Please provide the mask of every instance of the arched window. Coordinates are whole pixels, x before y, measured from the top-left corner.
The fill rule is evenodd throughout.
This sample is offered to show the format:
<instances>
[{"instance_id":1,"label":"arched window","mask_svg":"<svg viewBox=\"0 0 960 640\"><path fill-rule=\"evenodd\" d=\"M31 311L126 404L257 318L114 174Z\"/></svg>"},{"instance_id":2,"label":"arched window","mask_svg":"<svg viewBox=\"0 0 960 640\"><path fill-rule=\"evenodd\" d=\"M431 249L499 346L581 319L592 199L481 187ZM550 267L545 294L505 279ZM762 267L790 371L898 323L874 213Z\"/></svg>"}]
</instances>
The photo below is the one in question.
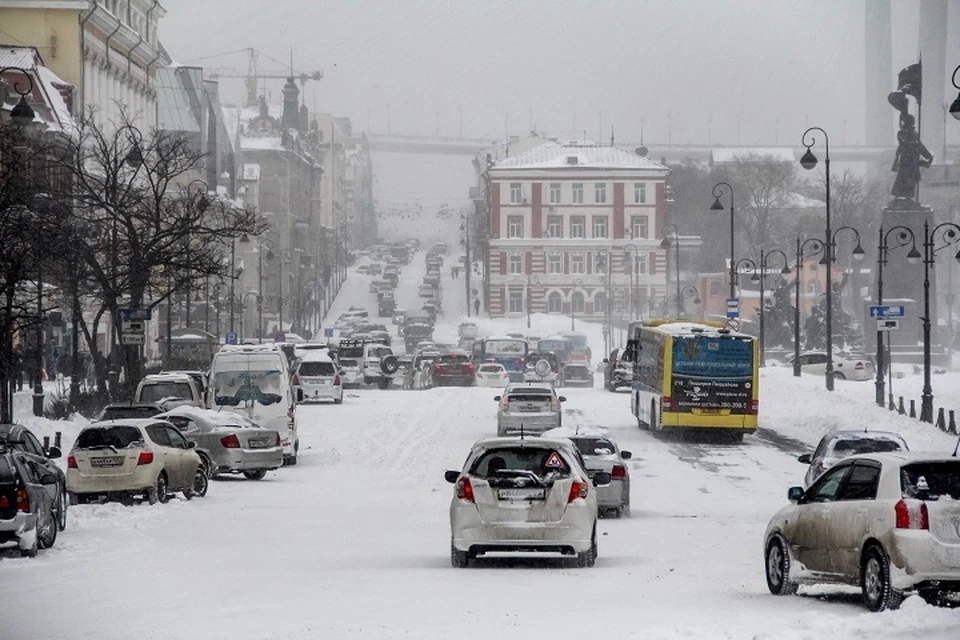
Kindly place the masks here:
<instances>
[{"instance_id":1,"label":"arched window","mask_svg":"<svg viewBox=\"0 0 960 640\"><path fill-rule=\"evenodd\" d=\"M606 301L604 292L598 292L594 299L594 309L596 313L604 313L605 309Z\"/></svg>"},{"instance_id":2,"label":"arched window","mask_svg":"<svg viewBox=\"0 0 960 640\"><path fill-rule=\"evenodd\" d=\"M551 292L548 297L548 313L560 313L562 310L562 295L558 292Z\"/></svg>"},{"instance_id":3,"label":"arched window","mask_svg":"<svg viewBox=\"0 0 960 640\"><path fill-rule=\"evenodd\" d=\"M582 292L577 291L573 293L571 298L572 302L572 306L574 311L580 313L584 312L585 306L585 301L584 296Z\"/></svg>"}]
</instances>

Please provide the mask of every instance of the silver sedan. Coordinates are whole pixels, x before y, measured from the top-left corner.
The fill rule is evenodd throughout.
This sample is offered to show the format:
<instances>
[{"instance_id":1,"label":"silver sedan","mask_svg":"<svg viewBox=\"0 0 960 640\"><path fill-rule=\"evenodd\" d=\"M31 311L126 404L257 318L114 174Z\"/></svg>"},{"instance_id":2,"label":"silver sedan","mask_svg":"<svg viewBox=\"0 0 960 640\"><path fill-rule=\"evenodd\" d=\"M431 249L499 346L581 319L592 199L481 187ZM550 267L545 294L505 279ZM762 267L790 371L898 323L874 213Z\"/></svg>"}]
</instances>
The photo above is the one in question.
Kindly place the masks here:
<instances>
[{"instance_id":1,"label":"silver sedan","mask_svg":"<svg viewBox=\"0 0 960 640\"><path fill-rule=\"evenodd\" d=\"M209 477L227 473L241 473L248 479L261 480L267 471L279 468L283 463L283 454L280 435L277 431L260 427L238 414L201 409L189 406L182 406L155 417L166 420L177 426L187 439L196 443L196 452L200 455Z\"/></svg>"}]
</instances>

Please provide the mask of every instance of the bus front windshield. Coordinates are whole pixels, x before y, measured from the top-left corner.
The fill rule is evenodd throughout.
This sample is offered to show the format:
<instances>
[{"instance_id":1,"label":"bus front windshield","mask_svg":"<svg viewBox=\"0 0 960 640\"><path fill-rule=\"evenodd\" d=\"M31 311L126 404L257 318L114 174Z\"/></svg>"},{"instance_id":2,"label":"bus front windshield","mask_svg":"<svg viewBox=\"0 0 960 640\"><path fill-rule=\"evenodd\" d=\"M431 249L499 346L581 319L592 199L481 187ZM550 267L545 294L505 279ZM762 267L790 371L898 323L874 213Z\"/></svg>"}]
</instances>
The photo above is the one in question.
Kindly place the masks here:
<instances>
[{"instance_id":1,"label":"bus front windshield","mask_svg":"<svg viewBox=\"0 0 960 640\"><path fill-rule=\"evenodd\" d=\"M527 343L523 340L487 340L485 343L485 351L487 356L522 356L526 354L527 348Z\"/></svg>"}]
</instances>

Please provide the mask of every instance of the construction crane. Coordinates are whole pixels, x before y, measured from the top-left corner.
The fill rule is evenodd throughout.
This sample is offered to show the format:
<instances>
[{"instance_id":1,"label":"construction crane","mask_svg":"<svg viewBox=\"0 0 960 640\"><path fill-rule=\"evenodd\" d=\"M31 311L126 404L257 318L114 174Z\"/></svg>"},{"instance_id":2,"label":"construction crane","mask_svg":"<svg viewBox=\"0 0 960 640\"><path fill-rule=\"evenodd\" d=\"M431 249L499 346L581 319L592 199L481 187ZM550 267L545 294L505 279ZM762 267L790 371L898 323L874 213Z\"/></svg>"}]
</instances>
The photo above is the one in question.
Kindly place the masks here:
<instances>
[{"instance_id":1,"label":"construction crane","mask_svg":"<svg viewBox=\"0 0 960 640\"><path fill-rule=\"evenodd\" d=\"M258 51L251 47L247 49L249 57L248 68L245 73L234 68L204 68L207 77L214 79L221 78L244 78L247 92L246 107L255 107L258 102L258 80L275 79L285 80L291 78L298 79L302 88L308 80L319 80L323 78L323 74L320 70L309 73L297 73L293 72L292 55L291 55L290 73L260 73L258 65Z\"/></svg>"}]
</instances>

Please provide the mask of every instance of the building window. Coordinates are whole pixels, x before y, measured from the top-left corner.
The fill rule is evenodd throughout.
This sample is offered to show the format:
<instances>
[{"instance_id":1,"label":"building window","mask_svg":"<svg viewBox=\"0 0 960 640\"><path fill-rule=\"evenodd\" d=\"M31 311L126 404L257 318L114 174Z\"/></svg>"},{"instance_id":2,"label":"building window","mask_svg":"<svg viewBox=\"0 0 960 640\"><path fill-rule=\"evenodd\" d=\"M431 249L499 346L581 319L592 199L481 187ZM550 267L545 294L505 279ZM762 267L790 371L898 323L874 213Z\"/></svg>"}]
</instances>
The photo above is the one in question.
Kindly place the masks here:
<instances>
[{"instance_id":1,"label":"building window","mask_svg":"<svg viewBox=\"0 0 960 640\"><path fill-rule=\"evenodd\" d=\"M716 297L720 296L721 286L719 282L713 281L715 282L711 282L709 291L711 297Z\"/></svg>"},{"instance_id":2,"label":"building window","mask_svg":"<svg viewBox=\"0 0 960 640\"><path fill-rule=\"evenodd\" d=\"M585 238L585 216L572 216L570 219L570 238Z\"/></svg>"},{"instance_id":3,"label":"building window","mask_svg":"<svg viewBox=\"0 0 960 640\"><path fill-rule=\"evenodd\" d=\"M636 267L637 265L636 274L645 274L649 271L647 267L648 257L646 253L638 253L637 256Z\"/></svg>"},{"instance_id":4,"label":"building window","mask_svg":"<svg viewBox=\"0 0 960 640\"><path fill-rule=\"evenodd\" d=\"M583 183L573 183L572 188L572 202L578 204L583 203Z\"/></svg>"},{"instance_id":5,"label":"building window","mask_svg":"<svg viewBox=\"0 0 960 640\"><path fill-rule=\"evenodd\" d=\"M562 255L558 253L550 253L548 257L547 269L549 274L560 274L563 272Z\"/></svg>"},{"instance_id":6,"label":"building window","mask_svg":"<svg viewBox=\"0 0 960 640\"><path fill-rule=\"evenodd\" d=\"M634 204L643 204L647 202L646 195L646 183L634 183Z\"/></svg>"},{"instance_id":7,"label":"building window","mask_svg":"<svg viewBox=\"0 0 960 640\"><path fill-rule=\"evenodd\" d=\"M594 299L594 311L597 313L604 313L606 304L605 294L602 292L598 292Z\"/></svg>"},{"instance_id":8,"label":"building window","mask_svg":"<svg viewBox=\"0 0 960 640\"><path fill-rule=\"evenodd\" d=\"M815 296L819 296L821 292L820 282L816 280L810 280L807 285L807 294Z\"/></svg>"},{"instance_id":9,"label":"building window","mask_svg":"<svg viewBox=\"0 0 960 640\"><path fill-rule=\"evenodd\" d=\"M594 216L592 220L593 226L593 238L608 238L608 216Z\"/></svg>"},{"instance_id":10,"label":"building window","mask_svg":"<svg viewBox=\"0 0 960 640\"><path fill-rule=\"evenodd\" d=\"M521 203L522 199L522 190L521 183L510 183L510 204L517 204Z\"/></svg>"},{"instance_id":11,"label":"building window","mask_svg":"<svg viewBox=\"0 0 960 640\"><path fill-rule=\"evenodd\" d=\"M585 309L585 299L583 293L578 291L574 291L571 297L573 311L579 313L583 313Z\"/></svg>"},{"instance_id":12,"label":"building window","mask_svg":"<svg viewBox=\"0 0 960 640\"><path fill-rule=\"evenodd\" d=\"M509 294L509 313L522 313L524 309L523 298L523 293L520 291L511 291Z\"/></svg>"},{"instance_id":13,"label":"building window","mask_svg":"<svg viewBox=\"0 0 960 640\"><path fill-rule=\"evenodd\" d=\"M561 216L548 216L547 238L563 238L563 220Z\"/></svg>"},{"instance_id":14,"label":"building window","mask_svg":"<svg viewBox=\"0 0 960 640\"><path fill-rule=\"evenodd\" d=\"M581 253L576 253L571 255L570 260L570 272L573 274L585 274L585 256Z\"/></svg>"},{"instance_id":15,"label":"building window","mask_svg":"<svg viewBox=\"0 0 960 640\"><path fill-rule=\"evenodd\" d=\"M549 204L559 204L561 197L561 183L550 183L549 188Z\"/></svg>"},{"instance_id":16,"label":"building window","mask_svg":"<svg viewBox=\"0 0 960 640\"><path fill-rule=\"evenodd\" d=\"M606 204L606 183L595 183L595 204Z\"/></svg>"},{"instance_id":17,"label":"building window","mask_svg":"<svg viewBox=\"0 0 960 640\"><path fill-rule=\"evenodd\" d=\"M508 274L523 274L523 254L510 254L508 262Z\"/></svg>"},{"instance_id":18,"label":"building window","mask_svg":"<svg viewBox=\"0 0 960 640\"><path fill-rule=\"evenodd\" d=\"M523 238L523 216L508 216L508 238Z\"/></svg>"},{"instance_id":19,"label":"building window","mask_svg":"<svg viewBox=\"0 0 960 640\"><path fill-rule=\"evenodd\" d=\"M632 216L631 220L632 238L637 239L642 239L649 238L648 216Z\"/></svg>"},{"instance_id":20,"label":"building window","mask_svg":"<svg viewBox=\"0 0 960 640\"><path fill-rule=\"evenodd\" d=\"M608 255L603 253L598 253L594 255L591 255L593 268L593 271L598 274L605 274L607 271L606 267Z\"/></svg>"},{"instance_id":21,"label":"building window","mask_svg":"<svg viewBox=\"0 0 960 640\"><path fill-rule=\"evenodd\" d=\"M548 313L560 313L562 310L562 297L560 293L556 292L551 292L548 297Z\"/></svg>"}]
</instances>

